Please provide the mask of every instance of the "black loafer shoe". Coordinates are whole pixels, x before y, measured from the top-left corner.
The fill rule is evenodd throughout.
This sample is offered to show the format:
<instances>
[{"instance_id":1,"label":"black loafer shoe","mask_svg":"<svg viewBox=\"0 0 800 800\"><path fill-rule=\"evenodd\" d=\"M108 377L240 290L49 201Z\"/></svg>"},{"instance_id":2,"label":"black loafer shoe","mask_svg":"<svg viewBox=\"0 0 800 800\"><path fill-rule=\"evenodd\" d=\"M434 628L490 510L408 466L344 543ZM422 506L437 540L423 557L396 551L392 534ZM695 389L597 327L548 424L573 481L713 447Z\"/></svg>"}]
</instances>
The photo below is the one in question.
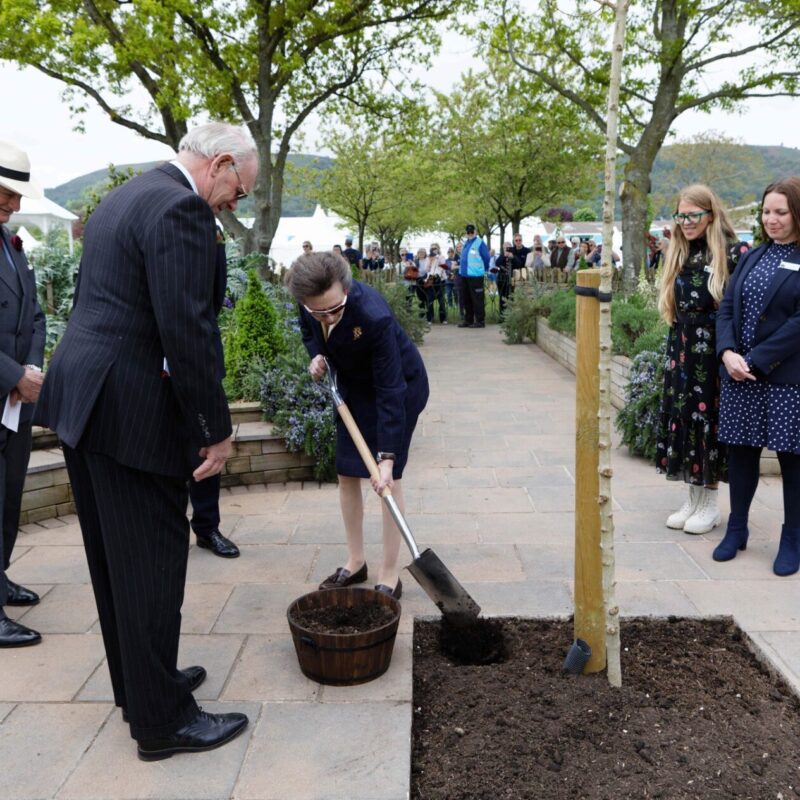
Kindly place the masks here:
<instances>
[{"instance_id":1,"label":"black loafer shoe","mask_svg":"<svg viewBox=\"0 0 800 800\"><path fill-rule=\"evenodd\" d=\"M189 684L190 691L193 692L204 682L207 676L207 672L205 668L201 666L191 666L180 671L186 678ZM129 722L129 718L126 709L122 708L122 718L124 722Z\"/></svg>"},{"instance_id":2,"label":"black loafer shoe","mask_svg":"<svg viewBox=\"0 0 800 800\"><path fill-rule=\"evenodd\" d=\"M375 591L377 591L391 596L396 599L400 599L402 592L402 582L398 579L397 585L393 588L384 584L379 584L374 587Z\"/></svg>"},{"instance_id":3,"label":"black loafer shoe","mask_svg":"<svg viewBox=\"0 0 800 800\"><path fill-rule=\"evenodd\" d=\"M320 590L339 588L343 588L348 586L366 581L368 576L367 565L366 562L357 572L352 574L345 568L339 568L331 575L326 578L319 586Z\"/></svg>"},{"instance_id":4,"label":"black loafer shoe","mask_svg":"<svg viewBox=\"0 0 800 800\"><path fill-rule=\"evenodd\" d=\"M231 540L227 538L218 530L214 530L207 534L196 534L196 538L198 547L211 550L215 555L225 558L234 558L239 557L240 553L239 549Z\"/></svg>"},{"instance_id":5,"label":"black loafer shoe","mask_svg":"<svg viewBox=\"0 0 800 800\"><path fill-rule=\"evenodd\" d=\"M5 617L0 620L0 648L6 648L30 646L37 644L42 640L41 634L11 619Z\"/></svg>"},{"instance_id":6,"label":"black loafer shoe","mask_svg":"<svg viewBox=\"0 0 800 800\"><path fill-rule=\"evenodd\" d=\"M40 603L40 598L38 594L6 578L8 589L8 598L5 605L14 606L31 606Z\"/></svg>"},{"instance_id":7,"label":"black loafer shoe","mask_svg":"<svg viewBox=\"0 0 800 800\"><path fill-rule=\"evenodd\" d=\"M230 741L242 732L248 724L248 717L240 713L210 714L200 710L195 719L169 736L156 739L138 740L138 757L144 761L154 761L168 758L177 753L205 752L216 748Z\"/></svg>"}]
</instances>

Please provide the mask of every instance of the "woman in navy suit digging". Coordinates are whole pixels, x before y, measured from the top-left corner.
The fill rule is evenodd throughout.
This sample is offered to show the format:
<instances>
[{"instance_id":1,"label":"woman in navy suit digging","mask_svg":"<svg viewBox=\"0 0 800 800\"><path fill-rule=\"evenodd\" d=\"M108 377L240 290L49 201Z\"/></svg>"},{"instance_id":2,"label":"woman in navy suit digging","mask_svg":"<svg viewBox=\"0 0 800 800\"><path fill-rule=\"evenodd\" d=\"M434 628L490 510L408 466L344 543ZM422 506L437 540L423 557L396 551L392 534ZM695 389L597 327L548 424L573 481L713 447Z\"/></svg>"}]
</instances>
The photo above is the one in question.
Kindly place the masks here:
<instances>
[{"instance_id":1,"label":"woman in navy suit digging","mask_svg":"<svg viewBox=\"0 0 800 800\"><path fill-rule=\"evenodd\" d=\"M800 246L800 177L789 177L768 185L763 196L761 221L765 243L746 254L741 260L722 301L717 318L717 352L723 363L719 439L729 444L728 455L731 509L726 534L712 555L716 561L727 561L746 548L748 537L748 512L759 481L760 455L763 447L777 451L783 480L784 522L773 570L779 576L791 575L800 569Z\"/></svg>"},{"instance_id":2,"label":"woman in navy suit digging","mask_svg":"<svg viewBox=\"0 0 800 800\"><path fill-rule=\"evenodd\" d=\"M388 486L402 512L404 507L401 481L418 416L425 407L429 393L427 374L418 350L394 317L388 305L379 292L353 279L348 262L334 253L316 252L303 255L295 261L286 277L286 286L300 305L300 323L304 343L311 357L309 371L314 380L321 380L326 373L325 357L337 371L339 389L378 463L380 481L370 480L377 494ZM363 543L363 501L361 479L371 477L342 421L337 417L336 463L341 509L347 538L348 561L320 584L321 589L344 587L366 581L368 576ZM385 506L383 510L383 560L377 575L376 589L399 598L402 592L398 564L401 536Z\"/></svg>"}]
</instances>

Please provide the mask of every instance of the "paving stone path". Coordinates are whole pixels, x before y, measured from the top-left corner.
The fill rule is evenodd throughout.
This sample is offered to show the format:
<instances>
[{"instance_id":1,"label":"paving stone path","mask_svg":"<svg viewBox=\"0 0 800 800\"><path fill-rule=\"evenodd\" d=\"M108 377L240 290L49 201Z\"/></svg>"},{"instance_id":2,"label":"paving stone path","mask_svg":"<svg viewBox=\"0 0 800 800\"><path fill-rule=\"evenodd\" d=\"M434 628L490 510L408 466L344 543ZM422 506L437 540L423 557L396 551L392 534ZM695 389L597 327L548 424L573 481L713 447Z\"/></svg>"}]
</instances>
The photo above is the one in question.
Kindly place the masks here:
<instances>
[{"instance_id":1,"label":"paving stone path","mask_svg":"<svg viewBox=\"0 0 800 800\"><path fill-rule=\"evenodd\" d=\"M332 486L290 484L228 489L222 499L223 529L241 545L242 558L228 562L191 547L179 664L204 664L209 678L196 695L206 709L246 711L252 722L245 735L217 751L146 764L137 760L134 743L113 704L77 519L68 517L23 527L8 575L42 593L40 606L8 611L45 635L42 646L0 652L0 792L1 800L225 800L403 800L408 797L411 708L411 639L414 615L435 615L435 607L407 575L401 625L390 669L382 678L356 688L323 687L302 677L297 665L284 613L292 600L315 587L345 557L336 489ZM533 345L506 346L496 326L476 331L435 326L422 349L431 379L431 398L416 435L405 480L410 524L421 545L433 547L488 615L568 616L571 612L574 484L574 377ZM746 553L726 565L713 562L711 552L722 531L692 537L664 528L663 518L683 501L683 489L654 474L649 464L614 450L618 599L623 615L733 615L795 686L800 686L800 579L778 579L770 572L781 521L781 480L763 479L754 503L751 542ZM367 501L368 560L380 557L380 505L370 492Z\"/></svg>"}]
</instances>

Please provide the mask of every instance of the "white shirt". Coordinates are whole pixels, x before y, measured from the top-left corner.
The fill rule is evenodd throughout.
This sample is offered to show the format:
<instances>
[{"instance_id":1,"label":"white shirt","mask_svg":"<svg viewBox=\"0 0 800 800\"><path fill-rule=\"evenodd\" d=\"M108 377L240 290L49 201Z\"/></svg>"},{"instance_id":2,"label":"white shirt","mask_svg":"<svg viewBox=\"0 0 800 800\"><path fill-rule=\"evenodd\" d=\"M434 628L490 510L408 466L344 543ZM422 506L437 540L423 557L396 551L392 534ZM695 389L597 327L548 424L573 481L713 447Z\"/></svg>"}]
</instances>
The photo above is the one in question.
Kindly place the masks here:
<instances>
[{"instance_id":1,"label":"white shirt","mask_svg":"<svg viewBox=\"0 0 800 800\"><path fill-rule=\"evenodd\" d=\"M176 167L181 171L188 181L192 190L195 194L199 194L196 184L192 176L185 166L177 160L173 160L169 162Z\"/></svg>"}]
</instances>

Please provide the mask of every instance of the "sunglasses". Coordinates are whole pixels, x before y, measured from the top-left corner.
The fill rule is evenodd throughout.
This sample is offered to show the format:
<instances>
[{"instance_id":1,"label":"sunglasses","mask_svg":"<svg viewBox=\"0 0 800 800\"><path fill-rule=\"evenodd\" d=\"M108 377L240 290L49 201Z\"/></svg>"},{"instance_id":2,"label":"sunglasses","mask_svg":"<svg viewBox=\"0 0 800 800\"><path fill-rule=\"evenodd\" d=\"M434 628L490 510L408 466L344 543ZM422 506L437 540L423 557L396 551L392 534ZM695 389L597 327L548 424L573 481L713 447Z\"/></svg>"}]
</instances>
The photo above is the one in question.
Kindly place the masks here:
<instances>
[{"instance_id":1,"label":"sunglasses","mask_svg":"<svg viewBox=\"0 0 800 800\"><path fill-rule=\"evenodd\" d=\"M320 318L334 315L341 311L345 307L347 300L347 295L345 295L343 300L340 304L325 310L313 310L304 304L303 307L308 313L317 318Z\"/></svg>"},{"instance_id":2,"label":"sunglasses","mask_svg":"<svg viewBox=\"0 0 800 800\"><path fill-rule=\"evenodd\" d=\"M672 219L679 224L685 224L689 223L696 224L707 214L711 214L711 210L704 210L699 212L679 213L672 214Z\"/></svg>"},{"instance_id":3,"label":"sunglasses","mask_svg":"<svg viewBox=\"0 0 800 800\"><path fill-rule=\"evenodd\" d=\"M242 180L234 163L232 161L231 166L239 182L239 184L236 189L236 193L235 197L236 201L244 199L248 197L248 192L244 188Z\"/></svg>"},{"instance_id":4,"label":"sunglasses","mask_svg":"<svg viewBox=\"0 0 800 800\"><path fill-rule=\"evenodd\" d=\"M312 248L313 247L309 244L303 244L302 247L305 250L311 250Z\"/></svg>"}]
</instances>

